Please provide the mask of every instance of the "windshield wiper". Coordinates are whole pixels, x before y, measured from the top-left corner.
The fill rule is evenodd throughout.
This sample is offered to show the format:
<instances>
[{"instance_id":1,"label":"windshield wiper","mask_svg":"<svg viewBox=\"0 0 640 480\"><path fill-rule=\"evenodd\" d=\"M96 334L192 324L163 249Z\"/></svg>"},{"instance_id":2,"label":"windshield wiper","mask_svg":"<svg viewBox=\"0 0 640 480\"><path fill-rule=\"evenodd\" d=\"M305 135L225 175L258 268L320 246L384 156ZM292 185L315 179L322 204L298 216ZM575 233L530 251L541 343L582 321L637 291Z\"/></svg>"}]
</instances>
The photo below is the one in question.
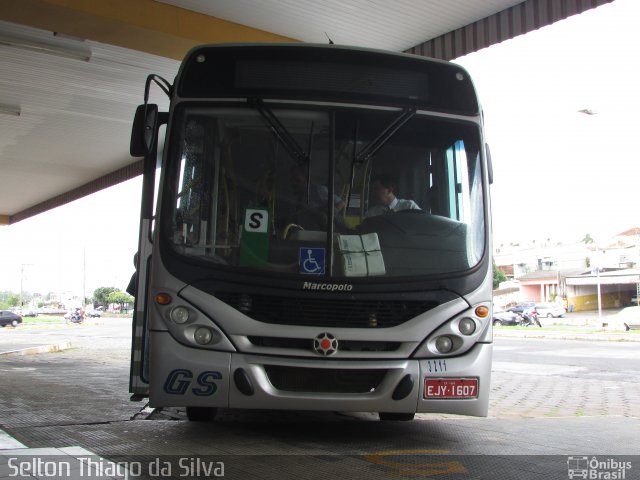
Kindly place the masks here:
<instances>
[{"instance_id":1,"label":"windshield wiper","mask_svg":"<svg viewBox=\"0 0 640 480\"><path fill-rule=\"evenodd\" d=\"M303 150L294 138L276 116L264 103L261 99L250 99L248 102L250 106L256 109L270 126L272 132L280 142L291 157L301 166L308 166L310 163L310 155Z\"/></svg>"},{"instance_id":2,"label":"windshield wiper","mask_svg":"<svg viewBox=\"0 0 640 480\"><path fill-rule=\"evenodd\" d=\"M359 163L363 163L376 153L381 148L385 145L394 134L408 121L416 114L417 108L404 109L401 114L397 117L375 138L364 147L355 157L355 162Z\"/></svg>"}]
</instances>

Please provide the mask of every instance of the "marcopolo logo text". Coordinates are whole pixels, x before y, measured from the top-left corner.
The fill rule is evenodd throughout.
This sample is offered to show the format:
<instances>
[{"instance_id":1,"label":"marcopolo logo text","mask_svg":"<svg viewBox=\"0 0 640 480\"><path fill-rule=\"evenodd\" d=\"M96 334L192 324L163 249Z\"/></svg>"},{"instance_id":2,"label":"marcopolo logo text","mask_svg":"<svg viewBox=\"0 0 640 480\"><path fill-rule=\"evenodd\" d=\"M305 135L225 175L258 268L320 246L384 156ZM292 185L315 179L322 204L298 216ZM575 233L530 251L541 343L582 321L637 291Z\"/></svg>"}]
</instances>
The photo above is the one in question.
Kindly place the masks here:
<instances>
[{"instance_id":1,"label":"marcopolo logo text","mask_svg":"<svg viewBox=\"0 0 640 480\"><path fill-rule=\"evenodd\" d=\"M350 291L353 289L353 285L349 284L326 283L304 282L303 286L303 290L308 290L331 291Z\"/></svg>"}]
</instances>

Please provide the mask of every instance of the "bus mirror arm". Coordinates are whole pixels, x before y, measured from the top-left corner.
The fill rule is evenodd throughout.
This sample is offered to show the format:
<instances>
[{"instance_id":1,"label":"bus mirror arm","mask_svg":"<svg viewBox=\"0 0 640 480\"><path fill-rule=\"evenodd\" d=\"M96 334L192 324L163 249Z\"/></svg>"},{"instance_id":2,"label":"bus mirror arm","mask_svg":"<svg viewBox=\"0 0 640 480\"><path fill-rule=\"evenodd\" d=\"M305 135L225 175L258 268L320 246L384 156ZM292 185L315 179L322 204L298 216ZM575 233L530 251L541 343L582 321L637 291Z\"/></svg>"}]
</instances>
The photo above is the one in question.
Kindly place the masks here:
<instances>
[{"instance_id":1,"label":"bus mirror arm","mask_svg":"<svg viewBox=\"0 0 640 480\"><path fill-rule=\"evenodd\" d=\"M137 108L134 119L130 145L130 154L135 157L144 156L151 152L155 139L158 125L167 121L159 120L158 105L148 103L151 84L153 82L170 98L173 91L173 86L165 79L158 75L152 74L147 77L145 84L144 99L144 103Z\"/></svg>"},{"instance_id":2,"label":"bus mirror arm","mask_svg":"<svg viewBox=\"0 0 640 480\"><path fill-rule=\"evenodd\" d=\"M145 85L144 102L145 106L148 102L149 98L149 94L151 82L154 82L170 99L173 91L173 87L167 80L160 76L155 74L152 74L147 77Z\"/></svg>"}]
</instances>

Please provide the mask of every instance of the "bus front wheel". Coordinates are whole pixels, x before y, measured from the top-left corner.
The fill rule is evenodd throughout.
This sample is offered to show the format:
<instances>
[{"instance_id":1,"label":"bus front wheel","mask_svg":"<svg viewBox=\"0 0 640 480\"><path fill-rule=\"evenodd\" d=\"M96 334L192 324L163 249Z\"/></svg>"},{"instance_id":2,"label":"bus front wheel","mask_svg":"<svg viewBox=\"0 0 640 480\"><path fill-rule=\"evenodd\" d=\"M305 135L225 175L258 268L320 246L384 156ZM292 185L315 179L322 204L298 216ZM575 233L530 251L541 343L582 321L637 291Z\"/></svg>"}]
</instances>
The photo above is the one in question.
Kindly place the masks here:
<instances>
[{"instance_id":1,"label":"bus front wheel","mask_svg":"<svg viewBox=\"0 0 640 480\"><path fill-rule=\"evenodd\" d=\"M210 407L186 407L187 417L189 421L195 421L199 422L212 421L216 415L218 409Z\"/></svg>"}]
</instances>

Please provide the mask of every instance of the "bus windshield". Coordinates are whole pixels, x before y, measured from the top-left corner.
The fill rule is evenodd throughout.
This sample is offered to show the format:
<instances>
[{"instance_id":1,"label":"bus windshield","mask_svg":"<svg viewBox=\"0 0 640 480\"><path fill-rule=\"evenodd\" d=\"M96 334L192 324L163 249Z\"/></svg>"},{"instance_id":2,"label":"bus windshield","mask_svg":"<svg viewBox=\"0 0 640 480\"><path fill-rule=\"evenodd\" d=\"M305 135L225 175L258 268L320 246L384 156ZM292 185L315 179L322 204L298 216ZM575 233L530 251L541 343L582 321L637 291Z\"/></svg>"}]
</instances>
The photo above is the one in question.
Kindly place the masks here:
<instances>
[{"instance_id":1,"label":"bus windshield","mask_svg":"<svg viewBox=\"0 0 640 480\"><path fill-rule=\"evenodd\" d=\"M174 142L170 147L169 175L164 234L175 253L210 264L211 268L258 270L304 278L389 277L416 277L465 271L477 264L485 252L486 225L480 153L482 144L479 124L416 111L408 113L400 109L310 105L247 104L230 107L186 102L176 107L172 129Z\"/></svg>"}]
</instances>

